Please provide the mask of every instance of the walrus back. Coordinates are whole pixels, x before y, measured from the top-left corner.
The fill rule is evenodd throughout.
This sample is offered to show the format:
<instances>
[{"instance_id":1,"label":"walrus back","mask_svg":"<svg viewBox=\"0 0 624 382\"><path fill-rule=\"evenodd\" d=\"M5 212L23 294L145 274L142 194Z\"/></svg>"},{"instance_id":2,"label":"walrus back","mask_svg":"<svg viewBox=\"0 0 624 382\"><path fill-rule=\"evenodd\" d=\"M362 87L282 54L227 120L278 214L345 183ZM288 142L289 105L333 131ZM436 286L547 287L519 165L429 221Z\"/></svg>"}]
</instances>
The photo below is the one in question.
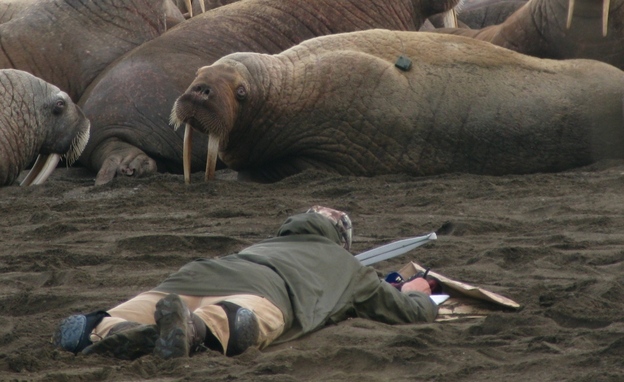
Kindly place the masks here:
<instances>
[{"instance_id":1,"label":"walrus back","mask_svg":"<svg viewBox=\"0 0 624 382\"><path fill-rule=\"evenodd\" d=\"M426 175L455 171L488 174L528 173L558 171L587 164L605 157L622 157L624 142L622 111L624 76L620 70L607 64L589 60L556 61L534 58L468 38L427 33L373 30L321 37L307 41L274 57L282 66L280 73L271 77L275 89L267 102L280 110L274 114L283 115L263 137L267 141L284 138L270 135L270 131L291 131L292 139L284 144L284 153L310 152L310 145L317 145L315 157L306 160L319 163L319 167L349 168L352 174L366 176L398 172ZM253 62L258 58L234 55L254 73ZM394 65L401 56L412 61L408 71ZM318 147L319 136L326 135L327 148ZM317 131L317 135L296 133L304 131ZM287 121L288 129L278 124ZM263 142L254 141L261 148Z\"/></svg>"}]
</instances>

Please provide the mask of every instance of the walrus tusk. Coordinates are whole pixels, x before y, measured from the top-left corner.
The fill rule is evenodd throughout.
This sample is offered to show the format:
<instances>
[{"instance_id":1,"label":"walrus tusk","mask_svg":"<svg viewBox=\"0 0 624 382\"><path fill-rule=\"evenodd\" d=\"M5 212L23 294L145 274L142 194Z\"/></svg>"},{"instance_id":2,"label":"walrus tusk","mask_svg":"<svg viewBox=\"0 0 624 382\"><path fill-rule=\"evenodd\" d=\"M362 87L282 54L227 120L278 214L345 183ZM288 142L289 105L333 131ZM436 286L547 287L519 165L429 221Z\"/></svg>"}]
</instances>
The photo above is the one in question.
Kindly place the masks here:
<instances>
[{"instance_id":1,"label":"walrus tusk","mask_svg":"<svg viewBox=\"0 0 624 382\"><path fill-rule=\"evenodd\" d=\"M443 18L443 26L446 28L458 28L457 15L455 9L452 9L444 13Z\"/></svg>"},{"instance_id":2,"label":"walrus tusk","mask_svg":"<svg viewBox=\"0 0 624 382\"><path fill-rule=\"evenodd\" d=\"M193 13L192 0L185 0L185 4L188 12L189 12L189 18L191 18L193 17Z\"/></svg>"},{"instance_id":3,"label":"walrus tusk","mask_svg":"<svg viewBox=\"0 0 624 382\"><path fill-rule=\"evenodd\" d=\"M206 167L205 180L208 181L214 179L219 148L220 138L214 134L210 134L209 136L207 158Z\"/></svg>"},{"instance_id":4,"label":"walrus tusk","mask_svg":"<svg viewBox=\"0 0 624 382\"><path fill-rule=\"evenodd\" d=\"M610 5L610 0L604 0L603 3L602 25L602 31L603 37L607 37L608 27L608 20Z\"/></svg>"},{"instance_id":5,"label":"walrus tusk","mask_svg":"<svg viewBox=\"0 0 624 382\"><path fill-rule=\"evenodd\" d=\"M566 29L570 29L571 24L573 16L575 1L576 0L569 0L568 11L566 25Z\"/></svg>"},{"instance_id":6,"label":"walrus tusk","mask_svg":"<svg viewBox=\"0 0 624 382\"><path fill-rule=\"evenodd\" d=\"M205 13L206 11L205 7L205 3L204 0L200 0L200 6L202 13Z\"/></svg>"},{"instance_id":7,"label":"walrus tusk","mask_svg":"<svg viewBox=\"0 0 624 382\"><path fill-rule=\"evenodd\" d=\"M190 184L191 163L192 145L192 127L186 123L185 128L183 147L183 162L184 178L185 184Z\"/></svg>"},{"instance_id":8,"label":"walrus tusk","mask_svg":"<svg viewBox=\"0 0 624 382\"><path fill-rule=\"evenodd\" d=\"M24 186L37 185L44 183L51 174L56 168L61 158L60 154L52 154L46 155L40 154L37 158L33 166L25 178L20 184L20 186Z\"/></svg>"}]
</instances>

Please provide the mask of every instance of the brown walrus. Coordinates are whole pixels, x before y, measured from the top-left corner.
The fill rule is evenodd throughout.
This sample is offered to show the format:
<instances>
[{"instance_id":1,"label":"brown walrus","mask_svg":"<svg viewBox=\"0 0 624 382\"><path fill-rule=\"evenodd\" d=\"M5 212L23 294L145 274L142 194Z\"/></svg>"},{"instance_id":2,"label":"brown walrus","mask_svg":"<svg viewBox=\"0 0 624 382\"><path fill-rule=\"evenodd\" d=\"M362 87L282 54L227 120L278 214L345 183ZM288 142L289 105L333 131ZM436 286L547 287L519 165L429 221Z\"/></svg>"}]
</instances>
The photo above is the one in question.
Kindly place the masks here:
<instances>
[{"instance_id":1,"label":"brown walrus","mask_svg":"<svg viewBox=\"0 0 624 382\"><path fill-rule=\"evenodd\" d=\"M185 20L183 16L170 0L38 0L21 10L18 15L7 22L0 24L0 68L23 70L59 87L77 101L96 76L119 57L146 42L162 34L169 28Z\"/></svg>"},{"instance_id":2,"label":"brown walrus","mask_svg":"<svg viewBox=\"0 0 624 382\"><path fill-rule=\"evenodd\" d=\"M178 98L172 111L171 122L176 125L185 123L209 135L209 164L215 161L217 147L223 163L253 180L274 181L308 168L315 168L346 175L367 176L395 173L426 175L454 172L498 175L558 171L588 164L600 158L624 156L624 127L622 109L624 90L624 72L608 64L590 60L560 61L534 58L470 38L432 33L374 30L315 38L276 55L249 53L231 54L200 70L186 92Z\"/></svg>"},{"instance_id":3,"label":"brown walrus","mask_svg":"<svg viewBox=\"0 0 624 382\"><path fill-rule=\"evenodd\" d=\"M200 67L207 65L230 53L247 52L278 53L307 39L329 34L376 28L418 30L426 18L434 14L452 9L459 0L336 0L320 1L298 0L245 0L220 7L187 20L155 39L135 49L107 68L91 85L78 103L92 123L91 139L80 159L81 164L97 172L96 185L109 182L116 176L141 177L159 171L181 172L183 135L181 131L175 132L168 123L171 108L177 97L184 92ZM202 169L206 150L205 139L195 147L194 172Z\"/></svg>"},{"instance_id":4,"label":"brown walrus","mask_svg":"<svg viewBox=\"0 0 624 382\"><path fill-rule=\"evenodd\" d=\"M34 166L23 181L21 185L42 184L56 167L61 157L65 157L68 165L72 163L79 157L89 138L90 124L78 106L74 104L68 95L57 87L23 71L11 69L0 70L0 100L1 104L0 123L0 185L9 185L13 183L21 171L38 156Z\"/></svg>"},{"instance_id":5,"label":"brown walrus","mask_svg":"<svg viewBox=\"0 0 624 382\"><path fill-rule=\"evenodd\" d=\"M36 2L41 0L0 0L0 24L7 22L19 16L20 12L26 9Z\"/></svg>"},{"instance_id":6,"label":"brown walrus","mask_svg":"<svg viewBox=\"0 0 624 382\"><path fill-rule=\"evenodd\" d=\"M435 31L439 33L448 33L471 37L529 55L542 58L561 59L586 58L606 62L624 70L624 0L531 0L501 23L476 30L444 28Z\"/></svg>"},{"instance_id":7,"label":"brown walrus","mask_svg":"<svg viewBox=\"0 0 624 382\"><path fill-rule=\"evenodd\" d=\"M221 6L227 5L234 2L241 1L239 0L173 0L173 2L184 15L189 18Z\"/></svg>"}]
</instances>

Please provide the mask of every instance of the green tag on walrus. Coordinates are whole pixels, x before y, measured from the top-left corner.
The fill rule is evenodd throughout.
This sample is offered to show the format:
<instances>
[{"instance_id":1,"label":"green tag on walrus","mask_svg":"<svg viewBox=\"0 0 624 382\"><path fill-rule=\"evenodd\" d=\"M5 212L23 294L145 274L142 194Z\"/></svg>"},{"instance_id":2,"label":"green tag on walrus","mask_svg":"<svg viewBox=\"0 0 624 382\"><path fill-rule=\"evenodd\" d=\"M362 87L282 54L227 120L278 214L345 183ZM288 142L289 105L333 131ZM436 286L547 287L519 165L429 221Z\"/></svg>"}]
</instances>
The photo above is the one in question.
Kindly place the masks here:
<instances>
[{"instance_id":1,"label":"green tag on walrus","mask_svg":"<svg viewBox=\"0 0 624 382\"><path fill-rule=\"evenodd\" d=\"M408 58L404 56L399 56L399 57L395 63L395 66L400 69L404 71L408 71L411 67L412 61Z\"/></svg>"}]
</instances>

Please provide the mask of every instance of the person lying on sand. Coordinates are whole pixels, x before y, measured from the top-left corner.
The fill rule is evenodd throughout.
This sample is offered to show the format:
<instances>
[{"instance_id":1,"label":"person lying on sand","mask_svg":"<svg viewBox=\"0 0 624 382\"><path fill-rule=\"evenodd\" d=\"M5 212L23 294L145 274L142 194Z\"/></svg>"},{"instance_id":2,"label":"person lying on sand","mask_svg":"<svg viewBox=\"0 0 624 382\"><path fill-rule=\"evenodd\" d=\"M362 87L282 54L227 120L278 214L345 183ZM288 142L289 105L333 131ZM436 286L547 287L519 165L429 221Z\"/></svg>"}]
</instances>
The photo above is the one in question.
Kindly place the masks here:
<instances>
[{"instance_id":1,"label":"person lying on sand","mask_svg":"<svg viewBox=\"0 0 624 382\"><path fill-rule=\"evenodd\" d=\"M429 284L423 277L404 283L400 290L379 278L374 268L364 266L347 250L351 243L351 224L346 213L324 207L315 207L304 213L289 217L278 230L276 237L262 241L235 254L213 259L198 259L185 265L155 288L139 295L109 310L69 316L61 321L52 338L53 345L74 353L111 355L121 359L133 359L152 353L164 359L189 356L205 349L216 350L228 356L238 355L250 347L264 348L271 344L289 341L319 329L330 323L336 323L351 317L360 317L391 324L431 322L437 317L437 306L429 296L431 292Z\"/></svg>"}]
</instances>

